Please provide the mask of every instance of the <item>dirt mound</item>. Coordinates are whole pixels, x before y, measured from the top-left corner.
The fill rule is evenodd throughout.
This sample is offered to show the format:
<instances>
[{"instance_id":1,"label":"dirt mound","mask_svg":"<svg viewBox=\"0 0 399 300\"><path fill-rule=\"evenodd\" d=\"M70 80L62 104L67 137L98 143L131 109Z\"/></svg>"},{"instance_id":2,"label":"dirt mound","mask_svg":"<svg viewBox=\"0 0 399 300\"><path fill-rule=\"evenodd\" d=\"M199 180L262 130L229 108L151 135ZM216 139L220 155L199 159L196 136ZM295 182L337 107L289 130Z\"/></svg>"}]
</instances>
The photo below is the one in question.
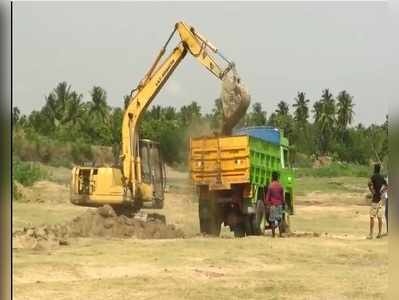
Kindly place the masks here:
<instances>
[{"instance_id":1,"label":"dirt mound","mask_svg":"<svg viewBox=\"0 0 399 300\"><path fill-rule=\"evenodd\" d=\"M106 205L95 210L90 210L74 219L69 223L70 236L75 237L92 237L96 236L101 237L115 237L122 238L135 237L143 239L149 239L153 238L157 239L164 238L179 238L184 237L183 231L175 228L175 225L165 223L165 219L156 214L148 214L140 213L131 218L123 215L117 216L111 206Z\"/></svg>"},{"instance_id":2,"label":"dirt mound","mask_svg":"<svg viewBox=\"0 0 399 300\"><path fill-rule=\"evenodd\" d=\"M319 158L314 160L313 164L313 168L319 168L323 166L327 166L331 164L332 162L332 158L327 156L320 156Z\"/></svg>"},{"instance_id":3,"label":"dirt mound","mask_svg":"<svg viewBox=\"0 0 399 300\"><path fill-rule=\"evenodd\" d=\"M48 225L37 227L31 227L18 231L13 234L13 249L46 249L68 244L68 238L79 237L95 237L118 238L128 238L135 237L141 239L154 239L183 238L184 234L180 229L176 229L174 225L170 224L166 224L164 216L157 214L148 214L141 212L132 217L128 217L124 215L117 215L111 206L106 205L94 210L88 210L83 214L75 218L71 221L65 224L57 225Z\"/></svg>"}]
</instances>

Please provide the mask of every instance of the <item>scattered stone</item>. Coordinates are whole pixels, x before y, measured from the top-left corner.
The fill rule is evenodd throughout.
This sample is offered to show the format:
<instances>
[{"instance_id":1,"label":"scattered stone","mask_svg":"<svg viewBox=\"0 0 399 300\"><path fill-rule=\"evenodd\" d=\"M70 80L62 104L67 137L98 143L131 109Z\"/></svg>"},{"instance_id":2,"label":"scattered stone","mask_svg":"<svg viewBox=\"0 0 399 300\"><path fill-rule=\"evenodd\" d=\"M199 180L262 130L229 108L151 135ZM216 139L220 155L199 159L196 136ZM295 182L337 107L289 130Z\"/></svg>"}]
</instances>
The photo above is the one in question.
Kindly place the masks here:
<instances>
[{"instance_id":1,"label":"scattered stone","mask_svg":"<svg viewBox=\"0 0 399 300\"><path fill-rule=\"evenodd\" d=\"M303 238L310 237L320 237L320 233L314 232L292 232L287 235L289 237L297 237L295 238L301 237L305 237Z\"/></svg>"}]
</instances>

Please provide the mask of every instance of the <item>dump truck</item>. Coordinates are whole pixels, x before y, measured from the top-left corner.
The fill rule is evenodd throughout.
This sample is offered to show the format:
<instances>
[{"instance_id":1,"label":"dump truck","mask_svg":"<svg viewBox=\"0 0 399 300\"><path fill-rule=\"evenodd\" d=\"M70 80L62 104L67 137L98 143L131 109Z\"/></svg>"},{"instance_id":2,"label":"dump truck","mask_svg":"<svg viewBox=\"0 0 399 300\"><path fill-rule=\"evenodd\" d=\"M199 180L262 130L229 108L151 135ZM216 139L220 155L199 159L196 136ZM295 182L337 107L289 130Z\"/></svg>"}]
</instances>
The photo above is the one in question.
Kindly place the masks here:
<instances>
[{"instance_id":1,"label":"dump truck","mask_svg":"<svg viewBox=\"0 0 399 300\"><path fill-rule=\"evenodd\" d=\"M201 233L210 235L219 236L221 231L221 225L229 226L235 236L256 235L262 234L267 226L267 210L264 205L263 199L266 190L271 181L271 173L276 170L280 175L280 180L285 190L285 204L283 218L283 228L289 231L289 216L294 214L294 173L289 163L289 142L278 129L270 127L250 127L234 131L232 136L217 136L190 138L189 161L191 179L198 193L199 209L199 223Z\"/></svg>"}]
</instances>

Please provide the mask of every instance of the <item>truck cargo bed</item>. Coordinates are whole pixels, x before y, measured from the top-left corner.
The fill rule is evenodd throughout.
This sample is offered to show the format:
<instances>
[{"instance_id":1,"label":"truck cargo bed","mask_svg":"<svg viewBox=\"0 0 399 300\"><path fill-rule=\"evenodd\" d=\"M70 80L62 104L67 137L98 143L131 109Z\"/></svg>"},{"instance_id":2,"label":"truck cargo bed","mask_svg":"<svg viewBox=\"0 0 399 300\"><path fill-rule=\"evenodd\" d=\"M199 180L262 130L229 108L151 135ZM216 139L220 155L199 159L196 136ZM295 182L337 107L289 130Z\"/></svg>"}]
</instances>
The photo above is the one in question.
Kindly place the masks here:
<instances>
[{"instance_id":1,"label":"truck cargo bed","mask_svg":"<svg viewBox=\"0 0 399 300\"><path fill-rule=\"evenodd\" d=\"M219 137L208 137L194 138L190 140L190 169L192 179L195 185L209 185L210 190L215 189L230 189L231 184L251 183L259 186L263 186L267 184L273 170L280 170L281 166L281 154L279 146L248 135L237 135L239 136Z\"/></svg>"}]
</instances>

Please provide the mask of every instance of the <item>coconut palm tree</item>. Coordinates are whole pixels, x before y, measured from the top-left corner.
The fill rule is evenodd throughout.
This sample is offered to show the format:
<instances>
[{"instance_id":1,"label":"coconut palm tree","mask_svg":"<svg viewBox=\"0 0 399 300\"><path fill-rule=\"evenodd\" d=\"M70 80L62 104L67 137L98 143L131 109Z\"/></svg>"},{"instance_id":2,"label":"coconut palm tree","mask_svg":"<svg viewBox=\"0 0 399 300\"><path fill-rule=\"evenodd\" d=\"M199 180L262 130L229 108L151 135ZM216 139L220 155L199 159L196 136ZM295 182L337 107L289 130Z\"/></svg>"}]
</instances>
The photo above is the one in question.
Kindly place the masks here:
<instances>
[{"instance_id":1,"label":"coconut palm tree","mask_svg":"<svg viewBox=\"0 0 399 300\"><path fill-rule=\"evenodd\" d=\"M75 92L72 92L70 98L66 104L65 109L65 117L64 119L65 123L70 122L72 122L72 124L75 124L79 122L83 107L82 100L83 95L79 95Z\"/></svg>"},{"instance_id":2,"label":"coconut palm tree","mask_svg":"<svg viewBox=\"0 0 399 300\"><path fill-rule=\"evenodd\" d=\"M293 119L291 115L289 113L289 108L288 104L284 101L280 101L277 106L277 108L274 113L270 116L269 123L273 126L277 127L283 131L284 135L290 139L292 138L293 130Z\"/></svg>"},{"instance_id":3,"label":"coconut palm tree","mask_svg":"<svg viewBox=\"0 0 399 300\"><path fill-rule=\"evenodd\" d=\"M193 121L198 120L200 119L201 115L201 108L198 104L197 102L193 101L191 104L186 106L186 105L181 107L180 112L181 119L183 124L186 126L192 124Z\"/></svg>"},{"instance_id":4,"label":"coconut palm tree","mask_svg":"<svg viewBox=\"0 0 399 300\"><path fill-rule=\"evenodd\" d=\"M289 108L288 104L284 101L280 101L277 106L278 108L276 110L276 114L282 116L287 116L289 113Z\"/></svg>"},{"instance_id":5,"label":"coconut palm tree","mask_svg":"<svg viewBox=\"0 0 399 300\"><path fill-rule=\"evenodd\" d=\"M327 89L323 92L321 100L322 104L322 112L320 120L323 129L324 128L327 130L332 130L335 124L336 120L336 115L335 117L336 110L335 101L332 94L330 93L328 89Z\"/></svg>"},{"instance_id":6,"label":"coconut palm tree","mask_svg":"<svg viewBox=\"0 0 399 300\"><path fill-rule=\"evenodd\" d=\"M46 119L48 119L49 123L55 128L59 127L60 125L65 124L72 120L76 121L77 116L78 116L81 103L82 95L77 94L75 91L72 91L71 86L64 82L60 82L57 86L46 98L46 103L41 111L42 116Z\"/></svg>"},{"instance_id":7,"label":"coconut palm tree","mask_svg":"<svg viewBox=\"0 0 399 300\"><path fill-rule=\"evenodd\" d=\"M309 116L309 112L308 103L311 101L308 99L306 99L306 96L304 92L298 92L293 105L294 109L295 107L294 115L294 119L301 128L305 127L308 121Z\"/></svg>"},{"instance_id":8,"label":"coconut palm tree","mask_svg":"<svg viewBox=\"0 0 399 300\"><path fill-rule=\"evenodd\" d=\"M353 97L350 95L344 90L344 91L340 92L337 98L337 124L340 130L343 131L347 128L347 126L351 124L353 120L354 111L353 108L354 108Z\"/></svg>"},{"instance_id":9,"label":"coconut palm tree","mask_svg":"<svg viewBox=\"0 0 399 300\"><path fill-rule=\"evenodd\" d=\"M250 114L249 120L249 124L247 125L254 126L259 126L266 125L267 118L266 117L266 112L263 110L262 105L260 102L255 102L252 107L252 111Z\"/></svg>"},{"instance_id":10,"label":"coconut palm tree","mask_svg":"<svg viewBox=\"0 0 399 300\"><path fill-rule=\"evenodd\" d=\"M161 115L162 113L163 118L167 120L171 120L171 121L176 119L176 110L175 108L171 106L166 106L168 107L163 107L162 110Z\"/></svg>"},{"instance_id":11,"label":"coconut palm tree","mask_svg":"<svg viewBox=\"0 0 399 300\"><path fill-rule=\"evenodd\" d=\"M315 124L318 123L321 117L322 113L323 105L321 101L316 101L313 106L314 122Z\"/></svg>"},{"instance_id":12,"label":"coconut palm tree","mask_svg":"<svg viewBox=\"0 0 399 300\"><path fill-rule=\"evenodd\" d=\"M13 126L16 126L20 118L20 112L19 108L15 106L14 108L13 106L12 115L12 122Z\"/></svg>"},{"instance_id":13,"label":"coconut palm tree","mask_svg":"<svg viewBox=\"0 0 399 300\"><path fill-rule=\"evenodd\" d=\"M98 86L94 86L91 91L90 93L92 102L91 103L89 110L89 114L92 115L99 117L104 123L109 117L109 113L110 109L107 104L106 95L106 91L100 87Z\"/></svg>"},{"instance_id":14,"label":"coconut palm tree","mask_svg":"<svg viewBox=\"0 0 399 300\"><path fill-rule=\"evenodd\" d=\"M315 122L316 126L319 130L320 151L324 154L327 152L332 141L334 134L334 130L336 122L336 108L335 101L332 94L330 93L328 89L325 89L320 100L314 104L314 108Z\"/></svg>"}]
</instances>

